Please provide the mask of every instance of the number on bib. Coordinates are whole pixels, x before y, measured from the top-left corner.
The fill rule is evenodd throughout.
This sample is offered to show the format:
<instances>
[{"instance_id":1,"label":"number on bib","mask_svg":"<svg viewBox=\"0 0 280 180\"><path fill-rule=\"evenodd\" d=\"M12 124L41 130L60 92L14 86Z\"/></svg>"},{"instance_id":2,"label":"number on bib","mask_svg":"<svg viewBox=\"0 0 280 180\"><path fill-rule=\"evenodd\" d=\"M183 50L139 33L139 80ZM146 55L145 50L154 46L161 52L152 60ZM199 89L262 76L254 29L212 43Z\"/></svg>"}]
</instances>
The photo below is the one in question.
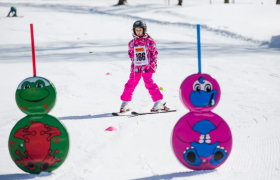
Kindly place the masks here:
<instances>
[{"instance_id":1,"label":"number on bib","mask_svg":"<svg viewBox=\"0 0 280 180\"><path fill-rule=\"evenodd\" d=\"M136 55L137 57L137 61L144 61L146 59L145 56L146 55L143 51L143 53L137 53Z\"/></svg>"},{"instance_id":2,"label":"number on bib","mask_svg":"<svg viewBox=\"0 0 280 180\"><path fill-rule=\"evenodd\" d=\"M141 47L137 46L139 47L135 47L134 52L135 57L134 61L136 66L139 65L146 65L148 64L148 60L146 52L146 50L145 46L139 46Z\"/></svg>"}]
</instances>

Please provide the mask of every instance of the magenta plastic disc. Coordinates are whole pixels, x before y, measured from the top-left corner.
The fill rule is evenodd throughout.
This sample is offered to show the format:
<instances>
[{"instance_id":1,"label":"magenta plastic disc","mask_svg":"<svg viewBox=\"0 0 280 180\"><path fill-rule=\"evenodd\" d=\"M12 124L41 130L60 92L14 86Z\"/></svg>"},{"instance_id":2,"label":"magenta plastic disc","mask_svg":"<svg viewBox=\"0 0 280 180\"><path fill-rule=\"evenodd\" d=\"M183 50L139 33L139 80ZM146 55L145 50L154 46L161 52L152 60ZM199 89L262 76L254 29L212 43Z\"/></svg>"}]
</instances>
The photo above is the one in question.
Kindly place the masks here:
<instances>
[{"instance_id":1,"label":"magenta plastic disc","mask_svg":"<svg viewBox=\"0 0 280 180\"><path fill-rule=\"evenodd\" d=\"M204 113L200 113L190 112L184 116L178 121L173 130L172 139L172 145L175 155L180 162L185 166L190 169L197 170L209 170L217 168L225 162L229 156L232 148L232 135L229 127L225 121L221 117L216 114L212 112Z\"/></svg>"},{"instance_id":2,"label":"magenta plastic disc","mask_svg":"<svg viewBox=\"0 0 280 180\"><path fill-rule=\"evenodd\" d=\"M216 107L220 99L221 92L220 87L217 81L209 75L208 74L204 74L198 73L199 74L194 74L186 78L182 83L180 87L180 96L181 100L183 103L190 111L195 112L208 112L212 110L212 109Z\"/></svg>"}]
</instances>

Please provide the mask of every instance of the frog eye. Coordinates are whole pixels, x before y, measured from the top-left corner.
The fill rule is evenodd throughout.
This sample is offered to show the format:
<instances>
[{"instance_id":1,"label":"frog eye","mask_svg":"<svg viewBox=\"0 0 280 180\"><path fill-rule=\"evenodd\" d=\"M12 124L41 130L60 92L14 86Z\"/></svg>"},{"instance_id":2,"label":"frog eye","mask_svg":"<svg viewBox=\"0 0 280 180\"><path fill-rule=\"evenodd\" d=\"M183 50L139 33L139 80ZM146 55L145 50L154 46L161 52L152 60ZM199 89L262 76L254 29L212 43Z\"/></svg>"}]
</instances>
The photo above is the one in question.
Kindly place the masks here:
<instances>
[{"instance_id":1,"label":"frog eye","mask_svg":"<svg viewBox=\"0 0 280 180\"><path fill-rule=\"evenodd\" d=\"M212 87L211 84L206 84L204 88L205 91L207 92L211 92L212 91Z\"/></svg>"},{"instance_id":2,"label":"frog eye","mask_svg":"<svg viewBox=\"0 0 280 180\"><path fill-rule=\"evenodd\" d=\"M23 89L27 89L31 87L30 86L29 84L26 84Z\"/></svg>"},{"instance_id":3,"label":"frog eye","mask_svg":"<svg viewBox=\"0 0 280 180\"><path fill-rule=\"evenodd\" d=\"M41 83L37 83L36 86L38 88L43 88L43 84Z\"/></svg>"},{"instance_id":4,"label":"frog eye","mask_svg":"<svg viewBox=\"0 0 280 180\"><path fill-rule=\"evenodd\" d=\"M194 89L192 90L197 91L201 91L201 85L199 84L195 84L194 87Z\"/></svg>"}]
</instances>

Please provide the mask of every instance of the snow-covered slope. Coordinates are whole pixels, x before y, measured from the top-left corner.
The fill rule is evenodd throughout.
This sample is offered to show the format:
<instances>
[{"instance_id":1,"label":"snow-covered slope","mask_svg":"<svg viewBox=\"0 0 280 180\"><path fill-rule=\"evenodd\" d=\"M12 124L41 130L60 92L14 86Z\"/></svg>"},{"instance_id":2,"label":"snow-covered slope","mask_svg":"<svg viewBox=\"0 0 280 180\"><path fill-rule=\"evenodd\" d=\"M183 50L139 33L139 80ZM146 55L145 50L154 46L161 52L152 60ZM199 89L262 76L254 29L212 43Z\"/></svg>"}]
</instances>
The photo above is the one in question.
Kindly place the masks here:
<instances>
[{"instance_id":1,"label":"snow-covered slope","mask_svg":"<svg viewBox=\"0 0 280 180\"><path fill-rule=\"evenodd\" d=\"M279 117L280 113L278 105L280 98L280 51L276 48L269 48L269 42L272 36L279 36L280 28L277 18L280 14L280 7L273 4L268 0L262 5L256 3L250 4L250 0L242 1L235 0L236 4L225 5L216 1L210 6L207 1L186 1L183 7L174 6L177 1L171 0L171 6L164 5L164 0L129 1L127 5L121 7L113 6L118 0L88 1L11 1L1 0L0 5L0 17L6 16L11 5L16 5L19 15L24 15L24 18L0 18L0 25L0 151L0 179L96 179L101 180L122 179L148 180L171 179L207 179L211 180L238 179L279 179L280 159L279 153L280 147ZM58 93L57 105L50 114L60 119L66 126L70 134L71 148L67 159L63 165L51 174L31 175L23 173L12 161L9 154L7 144L9 134L15 123L25 116L16 106L14 94L17 86L23 79L32 76L29 23L34 24L37 67L37 74L54 82ZM178 97L178 90L181 83L186 77L197 72L196 31L193 26L198 23L205 25L201 32L202 50L202 71L215 77L221 86L222 94L220 103L214 112L223 117L230 126L233 136L233 150L228 160L219 169L212 171L192 171L182 166L173 154L170 143L171 132L178 119L188 112L183 106ZM165 88L164 99L172 109L178 109L177 113L162 114L139 117L126 116L112 117L111 112L118 110L121 103L120 96L129 75L130 61L127 55L127 44L131 38L131 29L133 22L141 17L147 21L149 34L156 39L159 51L158 70L154 77L157 84ZM147 111L152 107L153 103L141 80L134 94L132 108L138 111ZM109 132L104 130L111 125L117 127L119 131ZM106 77L107 71L113 74Z\"/></svg>"}]
</instances>

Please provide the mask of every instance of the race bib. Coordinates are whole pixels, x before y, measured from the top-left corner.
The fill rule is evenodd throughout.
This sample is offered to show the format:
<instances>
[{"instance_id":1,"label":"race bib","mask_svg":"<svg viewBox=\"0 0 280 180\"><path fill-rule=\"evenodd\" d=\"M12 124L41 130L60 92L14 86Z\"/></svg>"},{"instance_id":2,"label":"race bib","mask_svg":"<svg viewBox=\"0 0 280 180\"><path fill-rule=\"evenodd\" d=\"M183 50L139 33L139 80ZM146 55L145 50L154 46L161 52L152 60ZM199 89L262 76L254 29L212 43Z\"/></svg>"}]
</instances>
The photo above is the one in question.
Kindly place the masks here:
<instances>
[{"instance_id":1,"label":"race bib","mask_svg":"<svg viewBox=\"0 0 280 180\"><path fill-rule=\"evenodd\" d=\"M145 46L137 46L139 47L134 47L134 62L135 66L148 65L149 63L149 61L147 57L146 50Z\"/></svg>"}]
</instances>

